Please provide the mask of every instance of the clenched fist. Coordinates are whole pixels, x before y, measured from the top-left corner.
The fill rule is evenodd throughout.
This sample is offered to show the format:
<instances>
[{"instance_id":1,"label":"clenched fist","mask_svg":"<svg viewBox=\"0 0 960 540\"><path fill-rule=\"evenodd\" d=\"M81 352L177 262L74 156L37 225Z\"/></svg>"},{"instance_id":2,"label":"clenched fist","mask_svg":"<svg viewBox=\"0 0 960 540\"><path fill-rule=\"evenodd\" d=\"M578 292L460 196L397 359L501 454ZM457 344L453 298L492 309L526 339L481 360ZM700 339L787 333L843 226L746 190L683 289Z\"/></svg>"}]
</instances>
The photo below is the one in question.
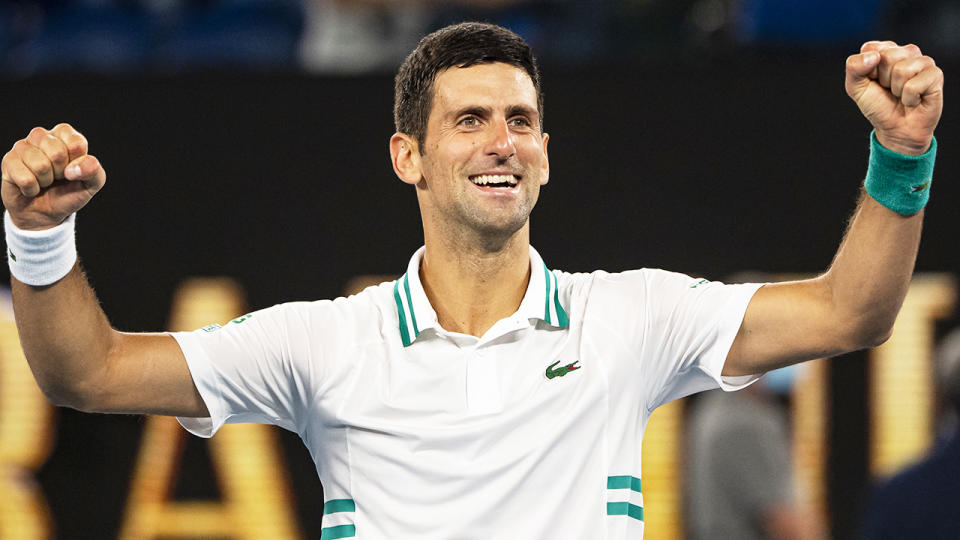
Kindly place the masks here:
<instances>
[{"instance_id":1,"label":"clenched fist","mask_svg":"<svg viewBox=\"0 0 960 540\"><path fill-rule=\"evenodd\" d=\"M83 207L103 186L106 180L106 172L95 157L88 153L88 144L85 137L68 124L62 123L49 130L38 127L34 128L27 137L16 142L10 151L3 156L0 166L2 173L2 183L0 195L13 223L23 230L40 230L57 226L73 213Z\"/></svg>"},{"instance_id":2,"label":"clenched fist","mask_svg":"<svg viewBox=\"0 0 960 540\"><path fill-rule=\"evenodd\" d=\"M905 154L918 155L925 152L930 144L943 107L943 74L931 57L923 55L917 45L900 46L892 41L871 41L863 44L859 54L851 55L846 62L846 91L875 129L877 140L888 149Z\"/></svg>"}]
</instances>

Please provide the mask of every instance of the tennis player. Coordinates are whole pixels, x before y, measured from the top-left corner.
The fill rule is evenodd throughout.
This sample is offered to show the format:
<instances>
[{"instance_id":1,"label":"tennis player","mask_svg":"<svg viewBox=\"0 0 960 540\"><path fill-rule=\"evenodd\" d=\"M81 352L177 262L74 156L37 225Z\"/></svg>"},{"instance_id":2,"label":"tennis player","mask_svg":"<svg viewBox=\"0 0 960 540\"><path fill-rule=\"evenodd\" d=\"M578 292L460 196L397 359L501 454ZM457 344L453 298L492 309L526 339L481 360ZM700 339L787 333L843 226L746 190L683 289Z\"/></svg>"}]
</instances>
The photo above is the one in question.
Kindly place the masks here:
<instances>
[{"instance_id":1,"label":"tennis player","mask_svg":"<svg viewBox=\"0 0 960 540\"><path fill-rule=\"evenodd\" d=\"M739 389L772 368L878 345L888 337L909 285L937 148L933 134L942 110L943 72L914 45L870 41L846 61L846 91L874 127L864 193L830 269L814 279L776 284L726 285L659 270L573 274L550 269L529 243L529 216L550 173L538 68L527 44L512 32L492 25L464 22L426 36L401 66L396 79L395 132L389 144L394 173L417 194L423 225L425 245L414 253L402 277L348 298L284 304L190 333L131 334L112 329L76 261L74 215L103 187L107 175L83 136L70 125L34 129L2 158L2 194L16 318L24 351L40 386L53 403L88 411L176 415L187 429L206 438L231 421L269 423L297 432L310 450L324 488L322 539L527 538L639 539L644 531L640 441L651 411L662 403L708 388Z\"/></svg>"}]
</instances>

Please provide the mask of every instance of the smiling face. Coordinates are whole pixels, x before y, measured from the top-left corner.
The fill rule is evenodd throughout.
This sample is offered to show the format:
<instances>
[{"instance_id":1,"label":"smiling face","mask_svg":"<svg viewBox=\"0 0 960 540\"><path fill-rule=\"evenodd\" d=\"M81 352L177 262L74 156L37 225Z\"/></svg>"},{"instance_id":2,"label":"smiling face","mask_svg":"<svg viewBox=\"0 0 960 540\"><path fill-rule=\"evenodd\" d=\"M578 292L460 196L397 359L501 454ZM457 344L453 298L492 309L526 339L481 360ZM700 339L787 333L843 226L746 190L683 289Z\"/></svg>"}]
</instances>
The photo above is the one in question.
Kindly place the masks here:
<instances>
[{"instance_id":1,"label":"smiling face","mask_svg":"<svg viewBox=\"0 0 960 540\"><path fill-rule=\"evenodd\" d=\"M541 132L536 92L529 76L522 69L503 63L486 63L465 68L453 67L441 72L434 81L434 94L423 147L416 153L416 140L401 134L395 135L391 147L397 174L406 182L416 184L426 238L442 233L450 239L478 238L484 241L498 243L527 228L529 215L537 200L540 187L548 180L547 135Z\"/></svg>"}]
</instances>

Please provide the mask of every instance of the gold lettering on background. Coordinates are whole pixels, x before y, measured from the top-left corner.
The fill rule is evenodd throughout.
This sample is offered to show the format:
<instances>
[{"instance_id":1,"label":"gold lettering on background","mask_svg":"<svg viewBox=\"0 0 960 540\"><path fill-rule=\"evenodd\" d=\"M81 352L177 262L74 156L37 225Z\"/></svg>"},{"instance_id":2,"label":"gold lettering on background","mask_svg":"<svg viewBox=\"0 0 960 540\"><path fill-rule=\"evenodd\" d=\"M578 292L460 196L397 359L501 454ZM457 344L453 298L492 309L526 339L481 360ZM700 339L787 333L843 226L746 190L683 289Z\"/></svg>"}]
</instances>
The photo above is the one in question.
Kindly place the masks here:
<instances>
[{"instance_id":1,"label":"gold lettering on background","mask_svg":"<svg viewBox=\"0 0 960 540\"><path fill-rule=\"evenodd\" d=\"M52 448L54 423L54 410L38 388L21 349L15 324L8 315L0 318L0 538L30 540L52 538L53 530L50 512L42 492L32 475L46 460Z\"/></svg>"},{"instance_id":2,"label":"gold lettering on background","mask_svg":"<svg viewBox=\"0 0 960 540\"><path fill-rule=\"evenodd\" d=\"M121 540L169 538L227 537L241 539L292 539L300 537L292 509L292 500L284 462L272 427L256 424L224 425L209 442L210 453L223 501L173 501L171 492L179 471L179 460L187 433L171 417L148 417L130 488L130 493L120 536ZM169 327L174 331L193 330L215 322L225 323L245 312L243 290L237 283L227 278L194 278L184 282L175 294Z\"/></svg>"},{"instance_id":3,"label":"gold lettering on background","mask_svg":"<svg viewBox=\"0 0 960 540\"><path fill-rule=\"evenodd\" d=\"M932 444L934 433L934 407L933 360L935 321L952 314L956 292L956 284L952 276L945 274L920 274L913 280L895 325L893 335L885 344L871 351L869 404L870 416L870 472L876 476L885 476L922 457Z\"/></svg>"},{"instance_id":4,"label":"gold lettering on background","mask_svg":"<svg viewBox=\"0 0 960 540\"><path fill-rule=\"evenodd\" d=\"M683 431L683 413L685 400L676 400L655 409L649 420L643 437L641 462L643 467L642 476L642 483L644 514L644 537L648 540L678 540L683 538L682 489L681 463Z\"/></svg>"},{"instance_id":5,"label":"gold lettering on background","mask_svg":"<svg viewBox=\"0 0 960 540\"><path fill-rule=\"evenodd\" d=\"M801 365L792 389L792 411L793 429L792 446L796 499L805 522L810 524L804 528L812 533L811 538L825 537L828 522L826 483L828 452L829 384L829 359L817 359Z\"/></svg>"}]
</instances>

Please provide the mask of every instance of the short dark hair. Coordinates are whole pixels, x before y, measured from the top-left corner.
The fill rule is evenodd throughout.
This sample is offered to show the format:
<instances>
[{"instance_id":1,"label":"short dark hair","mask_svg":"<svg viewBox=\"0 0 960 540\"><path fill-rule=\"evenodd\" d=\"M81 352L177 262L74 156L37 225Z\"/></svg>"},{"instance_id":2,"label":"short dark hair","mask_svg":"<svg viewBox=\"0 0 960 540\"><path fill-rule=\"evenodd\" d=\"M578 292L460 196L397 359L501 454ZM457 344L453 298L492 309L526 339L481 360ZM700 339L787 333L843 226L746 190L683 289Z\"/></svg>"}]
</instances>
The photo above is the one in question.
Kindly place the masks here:
<instances>
[{"instance_id":1,"label":"short dark hair","mask_svg":"<svg viewBox=\"0 0 960 540\"><path fill-rule=\"evenodd\" d=\"M543 99L539 69L529 46L520 36L505 28L491 24L472 22L465 22L440 29L424 37L401 65L395 78L394 117L396 131L413 136L422 148L425 138L428 119L433 103L433 85L438 73L455 66L463 68L478 64L501 62L523 69L531 78L536 92L541 128L543 124Z\"/></svg>"}]
</instances>

